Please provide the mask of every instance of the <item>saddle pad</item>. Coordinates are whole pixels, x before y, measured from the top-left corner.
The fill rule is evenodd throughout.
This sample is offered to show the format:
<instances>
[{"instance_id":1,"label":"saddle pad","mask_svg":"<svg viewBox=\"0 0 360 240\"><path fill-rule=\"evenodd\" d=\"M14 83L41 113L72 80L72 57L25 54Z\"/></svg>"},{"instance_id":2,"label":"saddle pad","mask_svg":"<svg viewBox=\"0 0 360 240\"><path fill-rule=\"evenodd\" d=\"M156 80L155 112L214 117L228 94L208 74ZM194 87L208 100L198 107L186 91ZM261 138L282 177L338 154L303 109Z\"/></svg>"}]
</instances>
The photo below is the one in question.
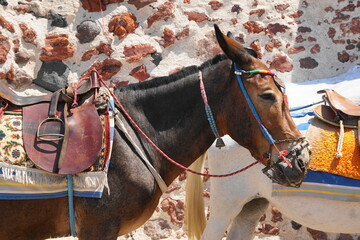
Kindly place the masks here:
<instances>
[{"instance_id":1,"label":"saddle pad","mask_svg":"<svg viewBox=\"0 0 360 240\"><path fill-rule=\"evenodd\" d=\"M310 197L341 201L360 202L360 180L355 179L321 171L316 171L308 169L302 184L299 188L291 188L274 183L272 185L272 197L285 197L289 196L294 197ZM291 114L299 129L303 132L309 134L308 130L311 125L315 125L316 123L313 112L302 112L300 113L291 113ZM314 157L314 148L318 148L312 143L312 158L310 162L310 168L312 168ZM333 153L331 153L325 149L321 149L328 155L331 155L331 159L333 159Z\"/></svg>"},{"instance_id":2,"label":"saddle pad","mask_svg":"<svg viewBox=\"0 0 360 240\"><path fill-rule=\"evenodd\" d=\"M342 157L338 158L335 157L339 134L339 128L326 123L316 118L312 119L312 120L308 130L306 136L310 142L312 154L309 168L312 170L326 172L342 176L356 179L360 179L360 150L355 136L357 130L349 129L345 129L344 140L342 148Z\"/></svg>"},{"instance_id":3,"label":"saddle pad","mask_svg":"<svg viewBox=\"0 0 360 240\"><path fill-rule=\"evenodd\" d=\"M0 153L0 199L44 199L61 197L65 197L68 193L66 176L62 175L49 173L36 167L31 161L26 154L22 144L22 118L21 114L15 115L6 113L0 120L0 140L1 144ZM101 198L105 186L109 189L107 181L107 173L110 161L114 131L114 119L112 111L107 112L109 113L99 114L103 127L110 131L104 131L103 140L104 138L102 149L95 164L85 172L73 174L74 196L79 197Z\"/></svg>"},{"instance_id":4,"label":"saddle pad","mask_svg":"<svg viewBox=\"0 0 360 240\"><path fill-rule=\"evenodd\" d=\"M360 202L360 180L344 177L329 173L318 171L307 170L308 171L301 186L298 188L291 188L287 187L274 183L272 185L272 196L277 197L287 196L298 197L310 197L341 201Z\"/></svg>"},{"instance_id":5,"label":"saddle pad","mask_svg":"<svg viewBox=\"0 0 360 240\"><path fill-rule=\"evenodd\" d=\"M23 146L22 131L22 117L21 113L19 114L13 113L15 114L4 114L0 121L0 141L1 145L0 152L0 162L4 162L9 164L22 166L27 167L33 167L34 165L29 159L26 154Z\"/></svg>"}]
</instances>

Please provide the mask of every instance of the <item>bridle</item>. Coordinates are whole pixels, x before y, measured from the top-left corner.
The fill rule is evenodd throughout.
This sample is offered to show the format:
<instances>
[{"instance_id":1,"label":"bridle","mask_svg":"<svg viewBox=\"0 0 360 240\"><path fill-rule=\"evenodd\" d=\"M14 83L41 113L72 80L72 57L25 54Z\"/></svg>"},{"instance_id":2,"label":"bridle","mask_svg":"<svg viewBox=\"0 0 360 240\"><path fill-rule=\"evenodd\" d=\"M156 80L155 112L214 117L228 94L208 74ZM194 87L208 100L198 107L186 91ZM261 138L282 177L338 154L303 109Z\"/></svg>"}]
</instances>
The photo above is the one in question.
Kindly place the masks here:
<instances>
[{"instance_id":1,"label":"bridle","mask_svg":"<svg viewBox=\"0 0 360 240\"><path fill-rule=\"evenodd\" d=\"M273 146L278 153L279 160L275 162L270 164L261 171L272 180L278 183L280 179L277 178L275 174L271 174L269 171L274 171L280 167L279 164L282 162L286 162L291 169L293 167L288 159L289 156L293 157L294 156L296 157L300 155L302 150L309 145L308 141L303 137L292 139L287 139L275 140L267 129L262 122L260 117L255 107L248 94L241 76L244 74L258 74L258 73L271 75L273 78L275 75L274 73L266 70L255 70L247 71L238 69L234 62L234 72L237 77L238 82L242 92L250 108L252 113L255 118L262 133L269 143L270 147L269 152L265 153L264 158L260 161L269 161L271 158L271 150ZM201 72L199 72L200 87L201 93L205 106L205 108L209 123L214 134L217 139L216 146L220 148L224 146L224 145L220 137L210 108L207 101L206 94L203 83L202 78ZM284 143L288 143L301 142L300 146L289 151L285 150L281 151L278 148L276 144ZM275 84L283 94L285 100L287 99L283 87L274 79ZM290 186L298 186L291 183L287 180ZM306 166L300 166L304 168ZM287 179L285 175L283 176Z\"/></svg>"}]
</instances>

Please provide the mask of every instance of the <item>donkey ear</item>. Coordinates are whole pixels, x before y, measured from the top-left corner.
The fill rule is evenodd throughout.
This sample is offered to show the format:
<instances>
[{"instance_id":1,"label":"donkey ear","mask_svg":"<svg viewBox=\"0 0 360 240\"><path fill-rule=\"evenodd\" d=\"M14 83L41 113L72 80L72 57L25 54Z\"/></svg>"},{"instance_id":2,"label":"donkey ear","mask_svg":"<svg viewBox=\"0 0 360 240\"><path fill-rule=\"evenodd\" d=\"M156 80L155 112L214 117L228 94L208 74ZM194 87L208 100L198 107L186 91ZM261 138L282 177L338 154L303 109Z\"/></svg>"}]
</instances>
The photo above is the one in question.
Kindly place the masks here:
<instances>
[{"instance_id":1,"label":"donkey ear","mask_svg":"<svg viewBox=\"0 0 360 240\"><path fill-rule=\"evenodd\" d=\"M216 24L214 24L216 38L220 46L226 55L232 60L240 64L245 64L250 62L251 60L251 56L242 45L238 42L224 35Z\"/></svg>"}]
</instances>

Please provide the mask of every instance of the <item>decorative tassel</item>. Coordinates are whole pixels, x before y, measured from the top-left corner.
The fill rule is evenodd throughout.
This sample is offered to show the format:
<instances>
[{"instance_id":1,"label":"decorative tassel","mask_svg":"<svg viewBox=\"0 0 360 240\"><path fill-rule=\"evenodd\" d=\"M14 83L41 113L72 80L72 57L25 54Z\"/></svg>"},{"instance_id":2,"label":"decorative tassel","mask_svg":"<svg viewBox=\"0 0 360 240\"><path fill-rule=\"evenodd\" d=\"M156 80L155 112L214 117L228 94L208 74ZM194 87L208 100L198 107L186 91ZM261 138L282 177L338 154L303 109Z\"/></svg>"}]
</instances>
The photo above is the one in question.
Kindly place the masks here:
<instances>
[{"instance_id":1,"label":"decorative tassel","mask_svg":"<svg viewBox=\"0 0 360 240\"><path fill-rule=\"evenodd\" d=\"M216 147L220 149L225 146L225 144L221 137L218 137L216 141Z\"/></svg>"}]
</instances>

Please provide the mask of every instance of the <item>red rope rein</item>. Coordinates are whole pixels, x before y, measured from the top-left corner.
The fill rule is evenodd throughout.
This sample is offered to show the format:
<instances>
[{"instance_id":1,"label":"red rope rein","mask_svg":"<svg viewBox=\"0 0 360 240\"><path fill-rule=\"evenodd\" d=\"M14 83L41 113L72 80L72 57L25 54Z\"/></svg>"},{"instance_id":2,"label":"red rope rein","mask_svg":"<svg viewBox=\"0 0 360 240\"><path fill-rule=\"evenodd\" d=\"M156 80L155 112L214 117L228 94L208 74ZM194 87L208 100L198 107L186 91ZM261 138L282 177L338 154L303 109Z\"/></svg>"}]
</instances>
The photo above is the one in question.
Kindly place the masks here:
<instances>
[{"instance_id":1,"label":"red rope rein","mask_svg":"<svg viewBox=\"0 0 360 240\"><path fill-rule=\"evenodd\" d=\"M114 93L107 85L100 75L98 73L99 79L99 80L108 90L112 96L114 100L118 106L122 111L126 117L141 135L149 142L151 146L157 150L163 157L173 164L182 169L188 172L190 172L197 175L208 177L228 177L239 173L244 171L257 164L266 160L267 160L267 158L259 159L245 167L236 171L226 174L208 174L199 172L189 169L189 168L182 165L171 158L158 147L146 134L137 124L127 112L123 106L117 98Z\"/></svg>"}]
</instances>

